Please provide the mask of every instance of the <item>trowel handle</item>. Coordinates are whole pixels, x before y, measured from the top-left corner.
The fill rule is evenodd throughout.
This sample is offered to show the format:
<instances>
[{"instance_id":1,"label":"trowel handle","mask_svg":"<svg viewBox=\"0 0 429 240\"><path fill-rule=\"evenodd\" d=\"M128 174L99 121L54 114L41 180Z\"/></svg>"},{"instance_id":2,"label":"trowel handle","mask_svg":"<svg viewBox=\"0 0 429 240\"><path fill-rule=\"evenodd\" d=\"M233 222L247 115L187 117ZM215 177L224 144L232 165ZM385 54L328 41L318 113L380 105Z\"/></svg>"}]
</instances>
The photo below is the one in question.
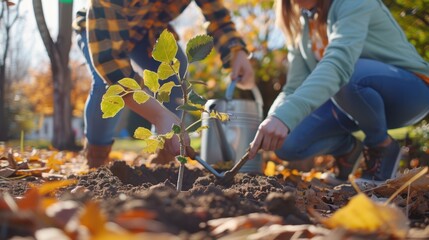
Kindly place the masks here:
<instances>
[{"instance_id":1,"label":"trowel handle","mask_svg":"<svg viewBox=\"0 0 429 240\"><path fill-rule=\"evenodd\" d=\"M225 95L226 100L228 101L232 100L233 96L236 86L237 82L242 78L239 77L238 79L234 80L231 81L226 90Z\"/></svg>"}]
</instances>

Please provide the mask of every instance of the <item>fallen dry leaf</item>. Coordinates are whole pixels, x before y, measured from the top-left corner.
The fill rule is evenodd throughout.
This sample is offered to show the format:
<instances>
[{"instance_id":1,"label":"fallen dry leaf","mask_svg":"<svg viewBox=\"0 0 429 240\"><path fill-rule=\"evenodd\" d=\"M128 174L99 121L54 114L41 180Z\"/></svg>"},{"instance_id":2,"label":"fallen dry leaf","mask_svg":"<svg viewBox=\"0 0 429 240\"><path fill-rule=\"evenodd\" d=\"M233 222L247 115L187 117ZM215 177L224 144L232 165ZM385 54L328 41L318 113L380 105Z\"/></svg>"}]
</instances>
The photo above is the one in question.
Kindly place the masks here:
<instances>
[{"instance_id":1,"label":"fallen dry leaf","mask_svg":"<svg viewBox=\"0 0 429 240\"><path fill-rule=\"evenodd\" d=\"M367 232L370 233L376 232L393 236L400 238L404 238L406 235L409 228L408 225L408 219L401 210L393 205L386 205L371 201L364 193L360 193L353 197L346 206L335 212L333 216L322 221L323 224L330 228L344 228L351 231Z\"/></svg>"},{"instance_id":2,"label":"fallen dry leaf","mask_svg":"<svg viewBox=\"0 0 429 240\"><path fill-rule=\"evenodd\" d=\"M225 232L234 232L239 230L253 228L257 228L261 227L265 225L274 224L278 224L282 223L282 217L263 213L251 213L251 214L235 217L215 219L208 221L208 225L213 229L211 234L217 235L221 234Z\"/></svg>"},{"instance_id":3,"label":"fallen dry leaf","mask_svg":"<svg viewBox=\"0 0 429 240\"><path fill-rule=\"evenodd\" d=\"M374 188L366 190L372 190L376 193L382 196L388 197L392 195L395 191L401 187L409 180L413 177L420 172L424 170L424 168L415 168L408 171L399 176L394 179L389 180L382 184ZM410 191L426 192L429 191L429 174L425 174L425 175L412 182L410 186ZM405 188L402 192L407 192L409 188Z\"/></svg>"},{"instance_id":4,"label":"fallen dry leaf","mask_svg":"<svg viewBox=\"0 0 429 240\"><path fill-rule=\"evenodd\" d=\"M10 168L7 167L0 169L0 176L1 178L5 178L9 177L15 173L16 171L17 170Z\"/></svg>"}]
</instances>

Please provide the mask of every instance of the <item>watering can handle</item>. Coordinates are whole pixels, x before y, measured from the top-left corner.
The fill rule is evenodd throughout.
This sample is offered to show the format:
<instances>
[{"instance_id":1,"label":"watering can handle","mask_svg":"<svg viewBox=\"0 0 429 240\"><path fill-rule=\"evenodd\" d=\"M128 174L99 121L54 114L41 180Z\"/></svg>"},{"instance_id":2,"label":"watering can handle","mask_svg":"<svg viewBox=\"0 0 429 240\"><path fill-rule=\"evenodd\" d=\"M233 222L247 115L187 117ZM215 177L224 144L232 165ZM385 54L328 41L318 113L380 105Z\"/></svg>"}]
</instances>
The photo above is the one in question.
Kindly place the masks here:
<instances>
[{"instance_id":1,"label":"watering can handle","mask_svg":"<svg viewBox=\"0 0 429 240\"><path fill-rule=\"evenodd\" d=\"M241 79L239 78L235 80L232 80L227 88L225 93L225 97L227 101L231 101L233 97L233 94L235 90L237 82ZM251 90L257 104L261 106L263 106L263 99L261 94L257 86L256 86L251 89Z\"/></svg>"}]
</instances>

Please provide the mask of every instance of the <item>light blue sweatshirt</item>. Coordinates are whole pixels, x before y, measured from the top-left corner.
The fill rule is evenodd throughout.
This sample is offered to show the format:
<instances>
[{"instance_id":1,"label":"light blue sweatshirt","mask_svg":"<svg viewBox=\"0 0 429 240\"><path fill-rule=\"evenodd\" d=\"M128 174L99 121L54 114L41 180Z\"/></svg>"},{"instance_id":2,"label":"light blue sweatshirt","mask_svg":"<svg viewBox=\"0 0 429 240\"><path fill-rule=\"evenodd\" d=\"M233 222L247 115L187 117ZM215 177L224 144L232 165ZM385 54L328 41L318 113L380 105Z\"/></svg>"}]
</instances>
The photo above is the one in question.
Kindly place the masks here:
<instances>
[{"instance_id":1,"label":"light blue sweatshirt","mask_svg":"<svg viewBox=\"0 0 429 240\"><path fill-rule=\"evenodd\" d=\"M318 63L311 48L311 43L308 30L308 20L306 16L301 16L301 22L303 26L302 38L297 48L289 49L288 56L289 66L286 84L281 92L272 105L268 114L278 118L292 130L307 116L314 110L338 92L341 87L347 84L354 70L354 66L359 58L366 58L380 61L389 64L417 73L429 76L429 63L425 62L415 49L408 41L403 31L392 16L381 0L334 0L328 13L327 28L329 43L321 60Z\"/></svg>"}]
</instances>

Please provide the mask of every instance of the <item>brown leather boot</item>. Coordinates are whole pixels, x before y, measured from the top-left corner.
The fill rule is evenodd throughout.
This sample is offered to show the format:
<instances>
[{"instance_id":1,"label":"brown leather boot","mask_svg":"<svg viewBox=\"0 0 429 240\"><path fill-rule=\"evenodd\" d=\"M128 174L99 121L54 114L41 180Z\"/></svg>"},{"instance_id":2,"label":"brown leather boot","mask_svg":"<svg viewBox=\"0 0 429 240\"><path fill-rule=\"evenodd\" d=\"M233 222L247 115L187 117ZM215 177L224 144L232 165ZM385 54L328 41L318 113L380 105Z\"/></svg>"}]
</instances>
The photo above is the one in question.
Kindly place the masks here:
<instances>
[{"instance_id":1,"label":"brown leather boot","mask_svg":"<svg viewBox=\"0 0 429 240\"><path fill-rule=\"evenodd\" d=\"M109 159L109 155L111 151L112 147L112 144L108 145L97 145L87 144L86 147L86 156L89 168L97 168L108 163Z\"/></svg>"}]
</instances>

